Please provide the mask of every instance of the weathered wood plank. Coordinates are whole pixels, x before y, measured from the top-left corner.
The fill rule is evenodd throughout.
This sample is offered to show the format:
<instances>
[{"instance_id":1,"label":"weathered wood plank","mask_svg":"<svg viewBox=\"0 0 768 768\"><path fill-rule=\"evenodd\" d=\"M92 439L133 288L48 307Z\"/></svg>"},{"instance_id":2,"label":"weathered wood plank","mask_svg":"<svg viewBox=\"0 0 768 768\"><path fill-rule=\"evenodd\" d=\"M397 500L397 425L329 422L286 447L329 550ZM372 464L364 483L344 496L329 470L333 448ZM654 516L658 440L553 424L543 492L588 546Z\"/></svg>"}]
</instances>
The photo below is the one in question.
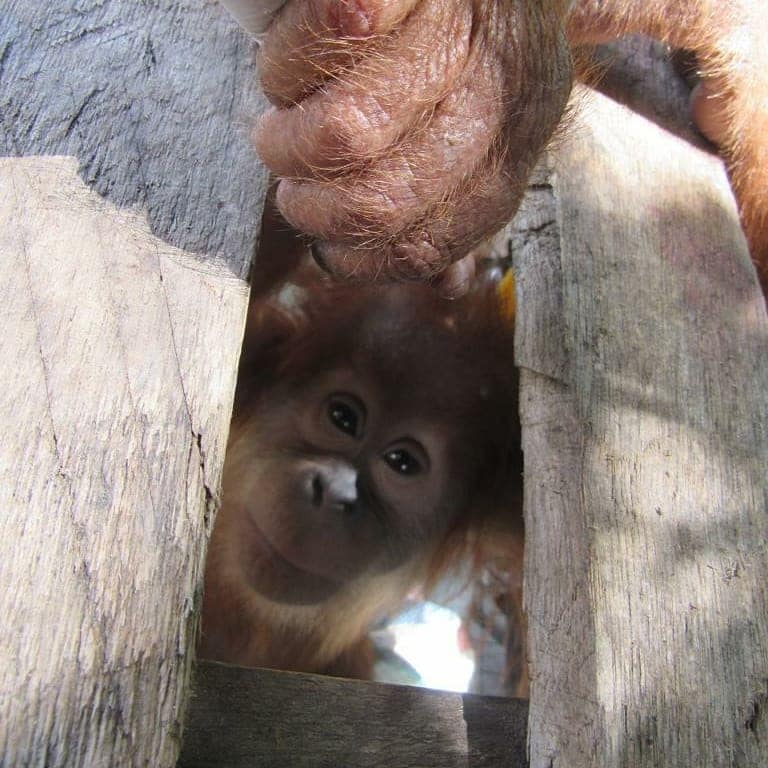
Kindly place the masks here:
<instances>
[{"instance_id":1,"label":"weathered wood plank","mask_svg":"<svg viewBox=\"0 0 768 768\"><path fill-rule=\"evenodd\" d=\"M76 157L82 179L118 207L136 206L145 212L154 235L209 262L225 261L233 273L245 278L260 214L264 174L248 138L255 117L264 107L254 68L255 44L214 0L157 0L150 2L75 0L53 3L40 0L0 0L0 156L63 155Z\"/></svg>"},{"instance_id":2,"label":"weathered wood plank","mask_svg":"<svg viewBox=\"0 0 768 768\"><path fill-rule=\"evenodd\" d=\"M194 642L196 594L200 587L202 555L218 486L247 290L237 279L200 271L197 261L152 237L135 214L117 211L81 185L72 160L0 160L0 292L6 337L0 408L5 428L0 443L0 500L5 529L0 545L0 687L3 705L0 720L0 763L11 765L173 765L189 656Z\"/></svg>"},{"instance_id":3,"label":"weathered wood plank","mask_svg":"<svg viewBox=\"0 0 768 768\"><path fill-rule=\"evenodd\" d=\"M520 322L517 353L523 369L521 403L526 470L526 585L531 683L529 750L533 768L627 766L764 766L768 757L768 609L764 584L768 560L768 320L721 163L597 95L584 108L573 139L560 151L552 184L560 237L542 249L534 244L519 255L520 312L535 316L537 323Z\"/></svg>"},{"instance_id":4,"label":"weathered wood plank","mask_svg":"<svg viewBox=\"0 0 768 768\"><path fill-rule=\"evenodd\" d=\"M0 312L4 333L0 394L0 502L3 524L0 560L0 764L32 766L174 766L178 755L186 686L194 643L205 543L215 510L247 297L246 274L256 238L265 180L248 145L247 126L257 110L250 43L224 12L211 2L6 2L0 2L0 150L11 157L0 158Z\"/></svg>"},{"instance_id":5,"label":"weathered wood plank","mask_svg":"<svg viewBox=\"0 0 768 768\"><path fill-rule=\"evenodd\" d=\"M198 664L179 768L234 768L256 766L267 768L416 768L524 768L527 707L524 701L445 692L269 670L252 670L211 663Z\"/></svg>"}]
</instances>

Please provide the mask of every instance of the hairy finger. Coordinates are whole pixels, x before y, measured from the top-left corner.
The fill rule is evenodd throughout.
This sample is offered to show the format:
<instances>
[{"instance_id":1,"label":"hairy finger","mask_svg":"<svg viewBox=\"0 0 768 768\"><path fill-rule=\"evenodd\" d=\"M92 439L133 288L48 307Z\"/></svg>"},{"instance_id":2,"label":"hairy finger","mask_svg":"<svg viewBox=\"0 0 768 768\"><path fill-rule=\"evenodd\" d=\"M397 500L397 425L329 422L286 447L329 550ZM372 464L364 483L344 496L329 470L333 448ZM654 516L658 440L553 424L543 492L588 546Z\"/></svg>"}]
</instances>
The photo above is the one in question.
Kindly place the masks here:
<instances>
[{"instance_id":1,"label":"hairy finger","mask_svg":"<svg viewBox=\"0 0 768 768\"><path fill-rule=\"evenodd\" d=\"M472 14L470 5L425 2L414 11L402 29L356 65L342 80L329 83L322 91L317 91L293 109L270 109L261 118L255 135L256 145L262 159L272 172L285 177L322 178L379 155L422 120L428 119L435 108L460 81L470 54ZM437 41L428 40L427 31L441 28L447 32Z\"/></svg>"},{"instance_id":2,"label":"hairy finger","mask_svg":"<svg viewBox=\"0 0 768 768\"><path fill-rule=\"evenodd\" d=\"M490 69L479 59L479 65L468 70L466 84L451 93L439 107L431 122L364 171L354 170L339 180L308 182L281 181L277 193L278 206L286 219L299 229L326 240L352 236L361 239L382 240L410 228L425 216L425 212L439 206L452 191L473 175L477 166L483 163L501 128L505 113Z\"/></svg>"},{"instance_id":3,"label":"hairy finger","mask_svg":"<svg viewBox=\"0 0 768 768\"><path fill-rule=\"evenodd\" d=\"M417 0L290 0L273 22L260 50L260 74L262 87L266 95L275 103L284 105L296 103L317 88L336 72L345 70L379 37L388 33L410 13Z\"/></svg>"},{"instance_id":4,"label":"hairy finger","mask_svg":"<svg viewBox=\"0 0 768 768\"><path fill-rule=\"evenodd\" d=\"M479 1L472 6L487 13L486 24L472 29L472 51L461 79L424 120L378 156L342 167L336 174L281 181L277 194L278 206L291 223L321 239L315 251L329 270L340 276L364 279L431 279L467 254L472 246L503 224L516 209L531 164L559 120L570 89L570 57L559 26L548 35L533 33L550 29L538 5L524 6L519 15L508 15L509 7Z\"/></svg>"},{"instance_id":5,"label":"hairy finger","mask_svg":"<svg viewBox=\"0 0 768 768\"><path fill-rule=\"evenodd\" d=\"M389 239L351 238L344 241L323 241L315 243L313 250L316 260L329 272L341 278L364 281L411 280L434 280L453 264L462 260L477 243L500 228L515 211L524 190L529 167L523 159L501 164L490 157L476 175L455 191L452 196L426 213L423 226L416 226ZM445 277L446 285L438 288L459 296L469 275L465 272L469 264L465 264Z\"/></svg>"}]
</instances>

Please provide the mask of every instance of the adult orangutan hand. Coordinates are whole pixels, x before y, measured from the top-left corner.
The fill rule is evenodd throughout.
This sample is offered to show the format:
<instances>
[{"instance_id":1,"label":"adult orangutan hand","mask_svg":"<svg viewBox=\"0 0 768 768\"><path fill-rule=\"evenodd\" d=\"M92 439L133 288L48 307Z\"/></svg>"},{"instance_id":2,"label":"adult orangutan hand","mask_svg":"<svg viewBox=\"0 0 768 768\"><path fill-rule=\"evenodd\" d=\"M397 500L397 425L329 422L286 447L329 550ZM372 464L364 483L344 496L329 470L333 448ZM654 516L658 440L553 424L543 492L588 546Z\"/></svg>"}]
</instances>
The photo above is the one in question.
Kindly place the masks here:
<instances>
[{"instance_id":1,"label":"adult orangutan hand","mask_svg":"<svg viewBox=\"0 0 768 768\"><path fill-rule=\"evenodd\" d=\"M571 87L571 59L562 28L564 0L289 0L269 27L261 49L262 87L274 106L261 117L256 132L256 146L265 164L280 178L276 204L291 224L317 238L316 257L330 272L346 277L397 279L433 279L454 264L440 279L447 291L461 292L473 265L460 261L472 246L503 224L514 213L533 163L559 121Z\"/></svg>"}]
</instances>

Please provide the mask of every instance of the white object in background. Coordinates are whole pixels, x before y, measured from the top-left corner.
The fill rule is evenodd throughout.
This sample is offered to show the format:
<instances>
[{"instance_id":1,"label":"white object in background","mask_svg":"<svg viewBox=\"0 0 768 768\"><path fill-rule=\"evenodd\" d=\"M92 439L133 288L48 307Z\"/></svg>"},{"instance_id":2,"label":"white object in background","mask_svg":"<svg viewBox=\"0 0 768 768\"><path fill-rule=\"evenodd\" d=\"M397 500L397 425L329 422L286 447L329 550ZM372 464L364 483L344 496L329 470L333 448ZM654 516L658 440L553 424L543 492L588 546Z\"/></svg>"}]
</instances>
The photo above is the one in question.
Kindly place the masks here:
<instances>
[{"instance_id":1,"label":"white object in background","mask_svg":"<svg viewBox=\"0 0 768 768\"><path fill-rule=\"evenodd\" d=\"M450 609L428 601L426 601L405 611L393 620L387 629L394 637L394 652L408 662L417 672L421 680L419 684L426 687L459 692L468 692L475 666L474 657L471 651L460 648L459 631L462 623L459 615Z\"/></svg>"},{"instance_id":2,"label":"white object in background","mask_svg":"<svg viewBox=\"0 0 768 768\"><path fill-rule=\"evenodd\" d=\"M231 14L245 30L257 39L264 35L274 17L288 0L220 0L221 4L228 9Z\"/></svg>"}]
</instances>

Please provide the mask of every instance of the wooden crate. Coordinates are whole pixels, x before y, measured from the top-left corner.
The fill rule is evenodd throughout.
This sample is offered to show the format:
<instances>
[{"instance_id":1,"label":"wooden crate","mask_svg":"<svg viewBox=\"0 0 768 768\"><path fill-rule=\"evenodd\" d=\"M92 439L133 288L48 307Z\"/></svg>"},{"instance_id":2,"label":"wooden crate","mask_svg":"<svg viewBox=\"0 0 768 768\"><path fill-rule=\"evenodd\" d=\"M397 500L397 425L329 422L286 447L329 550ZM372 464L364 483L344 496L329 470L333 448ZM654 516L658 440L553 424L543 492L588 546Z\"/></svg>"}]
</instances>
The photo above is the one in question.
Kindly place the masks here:
<instances>
[{"instance_id":1,"label":"wooden crate","mask_svg":"<svg viewBox=\"0 0 768 768\"><path fill-rule=\"evenodd\" d=\"M168 0L155 3L4 0L0 4L0 104L3 158L0 162L0 313L5 327L0 402L4 428L0 446L0 762L4 766L173 766L180 754L206 539L215 513L247 293L246 283L265 183L248 143L249 126L259 109L250 44L214 3ZM768 442L768 321L720 162L596 95L544 170L512 228L517 245L518 327L528 535L526 582L532 686L528 725L530 764L536 767L765 766L768 663L765 581ZM189 715L183 765L518 765L521 760L521 704L205 665ZM264 739L246 736L252 714Z\"/></svg>"}]
</instances>

